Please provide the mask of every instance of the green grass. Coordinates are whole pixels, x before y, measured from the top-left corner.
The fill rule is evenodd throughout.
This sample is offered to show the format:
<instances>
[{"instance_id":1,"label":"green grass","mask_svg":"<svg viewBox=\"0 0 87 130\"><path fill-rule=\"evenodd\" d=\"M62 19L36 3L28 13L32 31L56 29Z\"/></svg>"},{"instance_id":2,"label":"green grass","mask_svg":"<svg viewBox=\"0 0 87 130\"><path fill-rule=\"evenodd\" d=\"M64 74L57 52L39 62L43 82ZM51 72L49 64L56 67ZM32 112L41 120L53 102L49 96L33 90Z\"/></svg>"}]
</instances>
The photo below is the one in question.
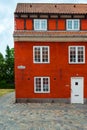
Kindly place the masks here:
<instances>
[{"instance_id":1,"label":"green grass","mask_svg":"<svg viewBox=\"0 0 87 130\"><path fill-rule=\"evenodd\" d=\"M0 96L2 96L8 93L13 92L14 92L14 89L0 89Z\"/></svg>"}]
</instances>

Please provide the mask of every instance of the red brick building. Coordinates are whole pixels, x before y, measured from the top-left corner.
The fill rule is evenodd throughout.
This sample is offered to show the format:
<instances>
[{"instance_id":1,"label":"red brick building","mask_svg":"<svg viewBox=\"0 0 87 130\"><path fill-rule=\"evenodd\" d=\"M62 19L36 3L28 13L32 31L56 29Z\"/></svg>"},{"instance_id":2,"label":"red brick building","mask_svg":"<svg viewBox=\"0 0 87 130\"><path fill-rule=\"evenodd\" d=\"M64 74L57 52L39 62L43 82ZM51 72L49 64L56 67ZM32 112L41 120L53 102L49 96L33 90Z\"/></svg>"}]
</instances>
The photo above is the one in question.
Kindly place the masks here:
<instances>
[{"instance_id":1,"label":"red brick building","mask_svg":"<svg viewBox=\"0 0 87 130\"><path fill-rule=\"evenodd\" d=\"M15 26L14 34L15 54L15 75L16 97L16 102L24 102L28 101L29 102L40 101L42 102L47 101L51 102L62 101L73 103L85 103L87 100L87 4L37 4L22 3L18 4L14 14Z\"/></svg>"}]
</instances>

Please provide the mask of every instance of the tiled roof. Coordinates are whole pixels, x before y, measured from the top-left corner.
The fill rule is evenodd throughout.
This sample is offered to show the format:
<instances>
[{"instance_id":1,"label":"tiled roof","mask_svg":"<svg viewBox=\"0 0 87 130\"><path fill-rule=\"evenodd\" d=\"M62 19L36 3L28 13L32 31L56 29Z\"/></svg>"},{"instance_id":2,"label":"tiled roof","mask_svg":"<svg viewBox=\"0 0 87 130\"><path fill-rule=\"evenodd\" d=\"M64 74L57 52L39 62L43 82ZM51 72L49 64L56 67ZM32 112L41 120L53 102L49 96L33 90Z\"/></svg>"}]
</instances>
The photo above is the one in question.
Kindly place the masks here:
<instances>
[{"instance_id":1,"label":"tiled roof","mask_svg":"<svg viewBox=\"0 0 87 130\"><path fill-rule=\"evenodd\" d=\"M15 11L15 13L50 13L65 14L87 14L87 4L55 4L57 3L53 4L45 3L47 4L43 3L36 3L38 4L34 3L32 4L30 3L19 3L18 2L17 7Z\"/></svg>"}]
</instances>

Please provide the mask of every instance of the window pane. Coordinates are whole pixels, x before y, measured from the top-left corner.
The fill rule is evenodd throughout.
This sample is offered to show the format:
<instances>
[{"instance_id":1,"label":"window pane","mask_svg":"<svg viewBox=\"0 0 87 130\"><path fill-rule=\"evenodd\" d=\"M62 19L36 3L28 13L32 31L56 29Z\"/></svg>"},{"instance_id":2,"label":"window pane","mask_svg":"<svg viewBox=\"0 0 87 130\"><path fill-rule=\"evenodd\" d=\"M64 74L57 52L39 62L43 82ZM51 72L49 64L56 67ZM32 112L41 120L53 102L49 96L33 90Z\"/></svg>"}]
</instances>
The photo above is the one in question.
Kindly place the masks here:
<instances>
[{"instance_id":1,"label":"window pane","mask_svg":"<svg viewBox=\"0 0 87 130\"><path fill-rule=\"evenodd\" d=\"M34 46L34 63L48 63L49 61L49 47L47 46Z\"/></svg>"},{"instance_id":2,"label":"window pane","mask_svg":"<svg viewBox=\"0 0 87 130\"><path fill-rule=\"evenodd\" d=\"M34 22L34 29L37 30L47 30L47 20L45 19L46 20L40 19L35 19Z\"/></svg>"},{"instance_id":3,"label":"window pane","mask_svg":"<svg viewBox=\"0 0 87 130\"><path fill-rule=\"evenodd\" d=\"M67 20L67 30L79 30L79 20L77 19L70 19L72 20Z\"/></svg>"},{"instance_id":4,"label":"window pane","mask_svg":"<svg viewBox=\"0 0 87 130\"><path fill-rule=\"evenodd\" d=\"M36 46L34 51L35 55L34 53L35 58L34 56L35 62L40 62L41 61L40 52L40 48L38 46L36 49Z\"/></svg>"},{"instance_id":5,"label":"window pane","mask_svg":"<svg viewBox=\"0 0 87 130\"><path fill-rule=\"evenodd\" d=\"M74 29L77 30L79 29L79 24L77 20L75 20L74 23Z\"/></svg>"},{"instance_id":6,"label":"window pane","mask_svg":"<svg viewBox=\"0 0 87 130\"><path fill-rule=\"evenodd\" d=\"M78 62L83 62L84 61L83 58L83 47L78 47Z\"/></svg>"},{"instance_id":7,"label":"window pane","mask_svg":"<svg viewBox=\"0 0 87 130\"><path fill-rule=\"evenodd\" d=\"M69 20L68 23L68 29L72 29L72 21Z\"/></svg>"},{"instance_id":8,"label":"window pane","mask_svg":"<svg viewBox=\"0 0 87 130\"><path fill-rule=\"evenodd\" d=\"M36 88L35 88L37 92L40 92L41 90L41 78L36 78L35 85L36 83Z\"/></svg>"},{"instance_id":9,"label":"window pane","mask_svg":"<svg viewBox=\"0 0 87 130\"><path fill-rule=\"evenodd\" d=\"M47 28L47 21L46 20L42 20L41 23L41 28L42 30L46 30Z\"/></svg>"},{"instance_id":10,"label":"window pane","mask_svg":"<svg viewBox=\"0 0 87 130\"><path fill-rule=\"evenodd\" d=\"M40 28L40 21L39 20L35 20L34 23L34 28L35 30L39 30Z\"/></svg>"},{"instance_id":11,"label":"window pane","mask_svg":"<svg viewBox=\"0 0 87 130\"><path fill-rule=\"evenodd\" d=\"M50 90L47 88L49 88L48 85L48 78L43 78L43 91L45 92Z\"/></svg>"},{"instance_id":12,"label":"window pane","mask_svg":"<svg viewBox=\"0 0 87 130\"><path fill-rule=\"evenodd\" d=\"M76 48L74 47L70 47L70 62L76 62Z\"/></svg>"},{"instance_id":13,"label":"window pane","mask_svg":"<svg viewBox=\"0 0 87 130\"><path fill-rule=\"evenodd\" d=\"M42 50L42 62L48 62L48 47L43 47Z\"/></svg>"},{"instance_id":14,"label":"window pane","mask_svg":"<svg viewBox=\"0 0 87 130\"><path fill-rule=\"evenodd\" d=\"M85 56L84 51L85 51L83 46L73 46L75 47L70 47L70 52L69 50L70 54L69 53L70 57L69 56L70 60L69 58L71 64L72 63L84 63L85 59L84 60Z\"/></svg>"}]
</instances>

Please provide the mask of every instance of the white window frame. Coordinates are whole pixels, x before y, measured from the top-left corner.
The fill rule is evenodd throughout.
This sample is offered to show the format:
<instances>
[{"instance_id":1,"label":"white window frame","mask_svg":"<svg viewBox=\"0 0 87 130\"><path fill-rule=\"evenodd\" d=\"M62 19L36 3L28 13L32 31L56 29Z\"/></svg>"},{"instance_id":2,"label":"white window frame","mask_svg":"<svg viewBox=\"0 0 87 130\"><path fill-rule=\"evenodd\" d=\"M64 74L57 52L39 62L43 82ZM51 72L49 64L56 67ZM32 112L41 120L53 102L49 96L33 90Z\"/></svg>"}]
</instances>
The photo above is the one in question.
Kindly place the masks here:
<instances>
[{"instance_id":1,"label":"white window frame","mask_svg":"<svg viewBox=\"0 0 87 130\"><path fill-rule=\"evenodd\" d=\"M34 93L50 93L50 77L34 77ZM41 78L41 91L36 91L36 78ZM43 91L43 78L48 78L48 91Z\"/></svg>"},{"instance_id":2,"label":"white window frame","mask_svg":"<svg viewBox=\"0 0 87 130\"><path fill-rule=\"evenodd\" d=\"M84 64L85 62L85 46L69 46L68 53L69 51L69 56L68 54L69 58L69 64ZM71 47L75 47L76 49L76 62L70 62L70 49ZM78 62L78 52L77 54L78 50L78 47L83 47L83 62Z\"/></svg>"},{"instance_id":3,"label":"white window frame","mask_svg":"<svg viewBox=\"0 0 87 130\"><path fill-rule=\"evenodd\" d=\"M33 63L40 64L46 64L50 63L50 49L49 48L51 47L47 46L33 46ZM42 53L42 49L43 47L47 47L48 49L48 61L47 62L43 62L42 59L42 55L43 57ZM41 61L40 62L36 62L35 59L35 48L40 48L40 53Z\"/></svg>"},{"instance_id":4,"label":"white window frame","mask_svg":"<svg viewBox=\"0 0 87 130\"><path fill-rule=\"evenodd\" d=\"M79 31L80 29L80 20L78 19L67 19L66 22L66 27L67 31ZM77 21L78 23L78 28L76 30L74 27L74 22ZM68 24L69 21L73 22L72 23L72 29L69 29Z\"/></svg>"},{"instance_id":5,"label":"white window frame","mask_svg":"<svg viewBox=\"0 0 87 130\"><path fill-rule=\"evenodd\" d=\"M47 29L47 19L34 19L34 30L39 31L46 31ZM45 28L42 28L42 22L45 22L46 26ZM36 27L36 22L39 22L39 28Z\"/></svg>"}]
</instances>

